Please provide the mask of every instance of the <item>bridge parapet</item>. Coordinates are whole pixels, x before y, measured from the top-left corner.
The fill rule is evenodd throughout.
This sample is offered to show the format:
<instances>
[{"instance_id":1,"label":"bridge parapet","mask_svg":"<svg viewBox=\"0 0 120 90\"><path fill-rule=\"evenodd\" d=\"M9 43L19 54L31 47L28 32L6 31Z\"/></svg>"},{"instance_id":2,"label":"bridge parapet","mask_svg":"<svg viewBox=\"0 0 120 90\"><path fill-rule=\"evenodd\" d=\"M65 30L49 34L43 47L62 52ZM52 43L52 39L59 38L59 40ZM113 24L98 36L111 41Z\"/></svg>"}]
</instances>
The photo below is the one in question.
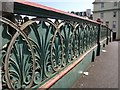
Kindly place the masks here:
<instances>
[{"instance_id":1,"label":"bridge parapet","mask_svg":"<svg viewBox=\"0 0 120 90\"><path fill-rule=\"evenodd\" d=\"M106 38L107 39L111 38L111 32L109 28L95 21L87 19L68 13L58 10L37 4L29 2L21 2L18 1L14 2L14 9L12 13L8 12L3 12L3 16L1 17L0 18L1 23L0 24L1 35L2 43L2 47L0 47L0 52L2 52L0 59L2 63L2 87L5 89L10 88L14 89L29 88L38 88L38 87L43 85L52 78L53 78L68 67L73 63L77 61L78 58L84 55L87 51L92 50L92 48L96 46L97 47L100 42ZM70 68L69 69L66 73L71 69L74 67ZM52 85L48 85L48 87L46 88L48 88ZM82 59L81 59L78 63L82 61ZM58 76L61 77L63 76Z\"/></svg>"}]
</instances>

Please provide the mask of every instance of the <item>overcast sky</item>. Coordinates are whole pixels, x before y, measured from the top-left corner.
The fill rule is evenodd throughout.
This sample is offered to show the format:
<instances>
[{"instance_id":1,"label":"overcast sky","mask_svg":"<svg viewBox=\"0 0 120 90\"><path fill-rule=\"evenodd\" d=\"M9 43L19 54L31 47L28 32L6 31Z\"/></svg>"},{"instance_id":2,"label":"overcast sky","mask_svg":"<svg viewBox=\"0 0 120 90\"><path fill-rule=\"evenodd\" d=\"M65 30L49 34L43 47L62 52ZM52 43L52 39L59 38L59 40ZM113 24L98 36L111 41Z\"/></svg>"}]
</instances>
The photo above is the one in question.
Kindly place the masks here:
<instances>
[{"instance_id":1,"label":"overcast sky","mask_svg":"<svg viewBox=\"0 0 120 90\"><path fill-rule=\"evenodd\" d=\"M94 0L28 0L30 1L42 4L43 5L52 7L60 10L67 11L67 12L70 11L86 11L86 9L90 9L93 10L93 6L92 2L94 2Z\"/></svg>"}]
</instances>

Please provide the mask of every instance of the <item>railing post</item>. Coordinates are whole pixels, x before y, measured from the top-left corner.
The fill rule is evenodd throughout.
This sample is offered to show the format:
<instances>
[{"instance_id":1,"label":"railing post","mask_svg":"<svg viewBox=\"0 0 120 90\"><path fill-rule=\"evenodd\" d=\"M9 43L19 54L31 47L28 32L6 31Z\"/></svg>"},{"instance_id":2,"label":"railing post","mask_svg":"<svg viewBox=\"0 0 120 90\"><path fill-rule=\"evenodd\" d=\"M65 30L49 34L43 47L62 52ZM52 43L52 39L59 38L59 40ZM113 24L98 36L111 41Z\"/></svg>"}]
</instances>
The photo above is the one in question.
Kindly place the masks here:
<instances>
[{"instance_id":1,"label":"railing post","mask_svg":"<svg viewBox=\"0 0 120 90\"><path fill-rule=\"evenodd\" d=\"M107 39L106 44L108 45L109 38L107 37L109 36L108 31L108 27L105 28L107 28L107 32L106 35Z\"/></svg>"},{"instance_id":2,"label":"railing post","mask_svg":"<svg viewBox=\"0 0 120 90\"><path fill-rule=\"evenodd\" d=\"M101 25L102 24L98 24L98 30L97 43L98 44L97 51L97 56L101 55L100 54L100 33L101 27L100 29Z\"/></svg>"},{"instance_id":3,"label":"railing post","mask_svg":"<svg viewBox=\"0 0 120 90\"><path fill-rule=\"evenodd\" d=\"M112 30L111 28L109 32L111 33L109 33L110 37L110 43L112 40Z\"/></svg>"}]
</instances>

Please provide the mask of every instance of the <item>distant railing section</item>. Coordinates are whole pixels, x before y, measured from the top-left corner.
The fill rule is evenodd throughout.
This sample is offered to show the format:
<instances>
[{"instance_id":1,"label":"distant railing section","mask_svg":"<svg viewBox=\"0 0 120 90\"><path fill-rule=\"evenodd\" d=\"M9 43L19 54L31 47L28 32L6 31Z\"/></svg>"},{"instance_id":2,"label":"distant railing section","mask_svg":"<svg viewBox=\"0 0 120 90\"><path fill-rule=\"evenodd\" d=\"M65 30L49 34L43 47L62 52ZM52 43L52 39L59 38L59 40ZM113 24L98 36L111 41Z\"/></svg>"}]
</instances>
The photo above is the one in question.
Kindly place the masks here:
<instances>
[{"instance_id":1,"label":"distant railing section","mask_svg":"<svg viewBox=\"0 0 120 90\"><path fill-rule=\"evenodd\" d=\"M106 39L110 41L111 41L111 37L112 31L111 29L104 25L101 25L100 29L101 27L100 32L100 40L102 40Z\"/></svg>"},{"instance_id":2,"label":"distant railing section","mask_svg":"<svg viewBox=\"0 0 120 90\"><path fill-rule=\"evenodd\" d=\"M57 18L58 19L48 17L48 18L34 16L35 18L30 17L27 15L23 15L19 13L20 14L16 13L15 14L11 13L7 16L0 17L0 22L1 20L0 26L2 42L2 47L0 47L0 51L2 52L2 57L0 57L0 59L2 63L2 87L5 89L10 88L14 89L29 88L33 88L37 87L41 85L51 78L66 67L71 63L73 62L79 57L93 46L98 44L99 40L98 37L101 40L111 35L111 32L107 27L96 22L96 23L86 20L78 19L76 22L73 18L73 20L69 20ZM99 26L100 24L101 28L99 30ZM100 37L97 36L99 36L99 31L100 33ZM7 17L9 16L10 18Z\"/></svg>"},{"instance_id":3,"label":"distant railing section","mask_svg":"<svg viewBox=\"0 0 120 90\"><path fill-rule=\"evenodd\" d=\"M101 33L100 40L101 40L105 39L107 35L107 30L106 26L102 25L101 26L101 30L100 35Z\"/></svg>"}]
</instances>

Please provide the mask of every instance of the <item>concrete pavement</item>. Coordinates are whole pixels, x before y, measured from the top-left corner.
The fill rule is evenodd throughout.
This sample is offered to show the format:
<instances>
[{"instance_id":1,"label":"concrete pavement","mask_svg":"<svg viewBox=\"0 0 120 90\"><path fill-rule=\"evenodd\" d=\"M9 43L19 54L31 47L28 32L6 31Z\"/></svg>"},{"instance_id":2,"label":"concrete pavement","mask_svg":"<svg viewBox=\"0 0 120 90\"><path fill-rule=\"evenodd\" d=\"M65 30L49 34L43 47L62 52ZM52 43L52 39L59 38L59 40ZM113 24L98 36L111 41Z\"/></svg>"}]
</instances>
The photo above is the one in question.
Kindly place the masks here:
<instances>
[{"instance_id":1,"label":"concrete pavement","mask_svg":"<svg viewBox=\"0 0 120 90\"><path fill-rule=\"evenodd\" d=\"M75 83L71 88L118 88L118 42L117 41L113 42L109 43L110 44L106 46L101 54L101 55L96 57L95 61L90 64L87 69L86 72L88 72L88 75L82 75Z\"/></svg>"}]
</instances>

